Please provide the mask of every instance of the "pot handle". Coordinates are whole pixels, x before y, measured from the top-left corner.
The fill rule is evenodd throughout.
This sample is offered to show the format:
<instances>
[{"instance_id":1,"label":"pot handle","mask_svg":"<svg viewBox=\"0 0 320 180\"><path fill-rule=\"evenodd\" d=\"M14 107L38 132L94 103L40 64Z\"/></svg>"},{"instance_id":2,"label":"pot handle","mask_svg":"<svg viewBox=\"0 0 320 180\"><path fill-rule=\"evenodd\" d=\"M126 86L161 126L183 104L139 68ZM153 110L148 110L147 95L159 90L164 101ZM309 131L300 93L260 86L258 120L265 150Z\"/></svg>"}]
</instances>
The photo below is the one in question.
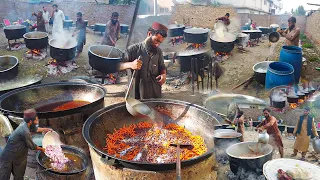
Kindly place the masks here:
<instances>
[{"instance_id":1,"label":"pot handle","mask_svg":"<svg viewBox=\"0 0 320 180\"><path fill-rule=\"evenodd\" d=\"M114 158L104 157L106 155L102 155L101 159L100 157L101 162L102 162L107 165L113 166L117 165L121 165L120 164L119 160L113 159Z\"/></svg>"},{"instance_id":2,"label":"pot handle","mask_svg":"<svg viewBox=\"0 0 320 180\"><path fill-rule=\"evenodd\" d=\"M63 52L60 48L59 53L59 55L62 56L63 54Z\"/></svg>"}]
</instances>

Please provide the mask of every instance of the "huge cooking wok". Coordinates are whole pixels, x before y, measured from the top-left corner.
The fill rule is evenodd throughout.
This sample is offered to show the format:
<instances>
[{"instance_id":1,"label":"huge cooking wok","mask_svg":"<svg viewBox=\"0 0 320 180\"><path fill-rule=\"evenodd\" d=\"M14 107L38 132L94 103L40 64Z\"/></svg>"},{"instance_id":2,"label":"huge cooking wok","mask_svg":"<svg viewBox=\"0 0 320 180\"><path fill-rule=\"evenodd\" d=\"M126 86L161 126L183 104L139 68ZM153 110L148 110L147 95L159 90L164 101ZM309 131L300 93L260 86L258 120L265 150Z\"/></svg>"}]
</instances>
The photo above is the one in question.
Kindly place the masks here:
<instances>
[{"instance_id":1,"label":"huge cooking wok","mask_svg":"<svg viewBox=\"0 0 320 180\"><path fill-rule=\"evenodd\" d=\"M102 158L93 162L94 166L100 166L98 164L105 161L112 160L118 165L133 169L140 169L156 171L175 169L175 163L152 163L131 161L120 159L109 154L103 149L106 144L106 135L114 133L114 129L129 125L133 123L137 123L144 120L138 120L129 114L126 109L125 103L119 103L104 108L95 113L88 118L83 127L83 136L92 149L90 154L95 153L102 157ZM213 139L214 125L220 125L221 117L215 113L208 110L200 106L192 104L187 102L175 100L157 99L150 99L148 100L142 100L142 102L151 107L154 107L158 105L162 106L173 113L173 118L178 125L183 126L194 134L201 135L204 139L208 149L206 153L200 156L182 162L182 167L194 164L207 158L212 155L214 146Z\"/></svg>"},{"instance_id":2,"label":"huge cooking wok","mask_svg":"<svg viewBox=\"0 0 320 180\"><path fill-rule=\"evenodd\" d=\"M14 116L23 117L23 111L30 108L35 108L38 113L39 119L41 119L65 116L71 114L84 111L95 106L103 100L106 92L101 86L92 84L82 83L60 82L59 83L43 84L26 87L11 91L5 94L0 97L0 109L6 113ZM67 102L74 102L72 101L86 102L81 106L75 107L77 108L70 107L63 110L56 111L48 110L41 110L44 109L49 109L46 107L50 106L50 109L63 104Z\"/></svg>"}]
</instances>

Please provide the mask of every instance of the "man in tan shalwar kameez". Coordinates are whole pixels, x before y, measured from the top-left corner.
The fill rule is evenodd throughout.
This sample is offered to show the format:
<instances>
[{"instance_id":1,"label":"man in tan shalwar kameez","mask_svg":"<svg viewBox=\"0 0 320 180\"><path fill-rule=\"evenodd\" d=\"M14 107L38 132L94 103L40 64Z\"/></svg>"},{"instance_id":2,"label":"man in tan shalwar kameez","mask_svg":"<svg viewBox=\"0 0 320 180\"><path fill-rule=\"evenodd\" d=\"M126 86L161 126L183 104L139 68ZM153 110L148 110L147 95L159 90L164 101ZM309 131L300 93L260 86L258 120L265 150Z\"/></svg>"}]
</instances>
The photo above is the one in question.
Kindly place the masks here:
<instances>
[{"instance_id":1,"label":"man in tan shalwar kameez","mask_svg":"<svg viewBox=\"0 0 320 180\"><path fill-rule=\"evenodd\" d=\"M309 115L310 109L311 108L306 107L303 116L300 116L300 118L295 127L293 134L297 137L294 146L294 150L292 155L290 156L295 157L297 154L299 150L302 154L302 160L305 160L305 156L308 150L309 146L311 133L318 138L319 135L318 135L314 122L314 118Z\"/></svg>"},{"instance_id":2,"label":"man in tan shalwar kameez","mask_svg":"<svg viewBox=\"0 0 320 180\"><path fill-rule=\"evenodd\" d=\"M292 17L288 19L288 27L285 31L281 30L278 31L282 36L286 38L285 46L299 46L300 30L296 25L296 18L294 17Z\"/></svg>"}]
</instances>

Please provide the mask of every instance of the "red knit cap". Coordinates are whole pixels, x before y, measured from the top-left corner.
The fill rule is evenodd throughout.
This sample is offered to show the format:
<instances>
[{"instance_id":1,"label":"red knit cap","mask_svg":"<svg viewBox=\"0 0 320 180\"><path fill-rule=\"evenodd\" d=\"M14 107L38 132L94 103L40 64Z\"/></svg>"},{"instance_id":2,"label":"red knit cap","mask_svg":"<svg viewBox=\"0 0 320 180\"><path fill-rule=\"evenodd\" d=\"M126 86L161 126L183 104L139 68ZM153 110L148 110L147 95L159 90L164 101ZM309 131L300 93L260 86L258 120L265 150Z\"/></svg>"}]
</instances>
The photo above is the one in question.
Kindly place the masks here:
<instances>
[{"instance_id":1,"label":"red knit cap","mask_svg":"<svg viewBox=\"0 0 320 180\"><path fill-rule=\"evenodd\" d=\"M38 115L37 114L35 109L27 109L29 110L25 110L24 113L24 117L25 119L30 118L34 118Z\"/></svg>"},{"instance_id":2,"label":"red knit cap","mask_svg":"<svg viewBox=\"0 0 320 180\"><path fill-rule=\"evenodd\" d=\"M168 31L168 28L162 24L158 23L159 22L154 22L151 27L152 29L157 30L163 30Z\"/></svg>"}]
</instances>

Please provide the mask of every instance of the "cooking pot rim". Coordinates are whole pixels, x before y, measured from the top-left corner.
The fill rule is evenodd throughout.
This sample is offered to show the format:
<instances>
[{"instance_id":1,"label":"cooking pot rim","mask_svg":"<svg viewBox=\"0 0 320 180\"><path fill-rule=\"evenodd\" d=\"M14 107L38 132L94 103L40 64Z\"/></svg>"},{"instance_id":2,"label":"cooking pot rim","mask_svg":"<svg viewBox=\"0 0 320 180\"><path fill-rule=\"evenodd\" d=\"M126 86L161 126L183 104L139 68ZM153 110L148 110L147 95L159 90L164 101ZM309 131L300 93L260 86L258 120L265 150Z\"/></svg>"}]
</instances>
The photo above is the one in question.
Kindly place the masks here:
<instances>
[{"instance_id":1,"label":"cooking pot rim","mask_svg":"<svg viewBox=\"0 0 320 180\"><path fill-rule=\"evenodd\" d=\"M78 45L77 44L76 40L72 40L76 43L73 44L76 44L72 47L68 48L63 48L57 47L52 45L52 41L55 41L53 40L57 41L57 39L52 39L49 41L49 45L54 48L58 49L69 50L74 48ZM71 39L73 38L68 38Z\"/></svg>"},{"instance_id":2,"label":"cooking pot rim","mask_svg":"<svg viewBox=\"0 0 320 180\"><path fill-rule=\"evenodd\" d=\"M181 24L176 25L178 24L170 24L169 26L168 24L168 29L171 30L180 29L185 28L185 25ZM178 27L178 25L179 25L179 26Z\"/></svg>"},{"instance_id":3,"label":"cooking pot rim","mask_svg":"<svg viewBox=\"0 0 320 180\"><path fill-rule=\"evenodd\" d=\"M5 109L2 106L2 101L9 97L20 92L26 91L43 87L56 86L82 86L82 85L94 87L100 89L102 93L101 97L99 98L95 101L90 103L91 104L96 102L104 98L106 94L106 92L101 86L94 84L88 83L70 82L58 82L54 83L49 83L33 85L25 87L18 88L8 92L0 96L0 110L10 114L22 114L23 112L14 111ZM50 112L37 112L38 115L50 113L59 113L64 112L62 111L58 111L54 112L48 111ZM72 108L74 109L63 110L66 111L68 111L76 109L78 108ZM79 107L77 107L80 108L85 107L83 106Z\"/></svg>"},{"instance_id":4,"label":"cooking pot rim","mask_svg":"<svg viewBox=\"0 0 320 180\"><path fill-rule=\"evenodd\" d=\"M58 174L61 175L67 175L78 174L84 171L88 168L89 163L89 159L85 153L84 151L77 147L69 145L61 145L62 150L63 149L75 151L79 154L82 154L83 157L79 157L84 160L84 167L77 171L67 172L59 172L52 170L46 170L52 173ZM40 151L38 151L36 155L36 158L37 162L42 168L46 169L40 161L39 157L42 152ZM86 158L83 158L84 157Z\"/></svg>"},{"instance_id":5,"label":"cooking pot rim","mask_svg":"<svg viewBox=\"0 0 320 180\"><path fill-rule=\"evenodd\" d=\"M226 150L227 155L234 158L239 159L251 159L249 160L258 159L264 157L268 155L273 152L273 147L269 144L264 144L264 145L269 147L270 149L266 154L254 157L238 157L231 154L230 153L229 151L236 146L240 144L255 144L259 142L249 141L245 141L247 142L242 142L234 144L228 147Z\"/></svg>"},{"instance_id":6,"label":"cooking pot rim","mask_svg":"<svg viewBox=\"0 0 320 180\"><path fill-rule=\"evenodd\" d=\"M255 70L258 65L263 64L268 64L268 67L270 63L274 62L276 61L261 61L263 62L259 62L255 64L254 64L252 68L254 72L261 74L267 74L265 73L258 72Z\"/></svg>"},{"instance_id":7,"label":"cooking pot rim","mask_svg":"<svg viewBox=\"0 0 320 180\"><path fill-rule=\"evenodd\" d=\"M113 49L116 49L119 53L120 56L117 58L109 58L102 56L99 55L93 52L92 52L91 48L98 47L110 47L112 48L112 46L106 45L91 45L88 50L88 52L94 55L103 59L116 60L121 59L124 53L119 49L115 47L113 47Z\"/></svg>"},{"instance_id":8,"label":"cooking pot rim","mask_svg":"<svg viewBox=\"0 0 320 180\"><path fill-rule=\"evenodd\" d=\"M0 56L0 59L4 57L8 57L13 58L17 61L16 62L13 66L12 64L12 67L9 68L4 70L1 70L0 73L3 73L11 70L16 67L19 63L19 59L17 57L9 55L3 55L5 56Z\"/></svg>"},{"instance_id":9,"label":"cooking pot rim","mask_svg":"<svg viewBox=\"0 0 320 180\"><path fill-rule=\"evenodd\" d=\"M152 163L144 162L130 161L119 158L112 156L107 153L102 151L98 148L96 146L91 138L89 131L91 127L95 120L103 114L107 112L111 111L120 107L125 107L126 102L122 102L120 103L114 104L103 108L97 111L88 118L85 122L82 129L82 134L85 140L90 147L99 154L127 163L135 164L140 165L171 165L176 164L175 162L171 163ZM178 100L168 99L144 99L146 100L141 100L141 102L152 102L154 103L158 102L162 102L160 103L167 102L173 104L177 104L194 107L203 112L216 118L217 123L220 124L220 121L217 119L222 119L219 115L201 106L187 102ZM205 153L200 156L195 157L187 160L181 161L183 163L192 161L198 159L198 158L207 156L214 153L214 148L211 149L208 149Z\"/></svg>"},{"instance_id":10,"label":"cooking pot rim","mask_svg":"<svg viewBox=\"0 0 320 180\"><path fill-rule=\"evenodd\" d=\"M242 136L242 134L237 132L233 130L230 130L230 132L219 132L213 133L213 137L216 138L225 139L229 139L238 138ZM234 137L226 138L218 136L219 135L227 135L225 136L230 135L235 135ZM216 130L214 131L218 131L220 130Z\"/></svg>"},{"instance_id":11,"label":"cooking pot rim","mask_svg":"<svg viewBox=\"0 0 320 180\"><path fill-rule=\"evenodd\" d=\"M211 33L210 36L210 40L215 41L213 42L224 43L232 43L236 41L237 40L237 36L239 35L235 35L231 33L225 32L223 33L225 34L229 34L235 37L233 39L232 41L223 42L215 40L213 37L215 34L216 33Z\"/></svg>"},{"instance_id":12,"label":"cooking pot rim","mask_svg":"<svg viewBox=\"0 0 320 180\"><path fill-rule=\"evenodd\" d=\"M48 33L44 32L35 31L33 32L29 32L24 34L23 36L24 38L29 40L30 38L30 40L35 39L40 39L47 38L48 37ZM26 36L29 34L45 34L45 36L40 38L31 38Z\"/></svg>"},{"instance_id":13,"label":"cooking pot rim","mask_svg":"<svg viewBox=\"0 0 320 180\"><path fill-rule=\"evenodd\" d=\"M27 27L23 25L9 25L9 26L6 26L4 27L4 30L17 30L17 29L23 29ZM10 27L18 27L15 29L14 28L10 28ZM18 28L19 27L19 28Z\"/></svg>"},{"instance_id":14,"label":"cooking pot rim","mask_svg":"<svg viewBox=\"0 0 320 180\"><path fill-rule=\"evenodd\" d=\"M193 28L189 28L184 30L184 33L196 35L194 34L208 34L209 32L209 30L204 28L200 28L194 27ZM191 31L193 32L190 32Z\"/></svg>"}]
</instances>

